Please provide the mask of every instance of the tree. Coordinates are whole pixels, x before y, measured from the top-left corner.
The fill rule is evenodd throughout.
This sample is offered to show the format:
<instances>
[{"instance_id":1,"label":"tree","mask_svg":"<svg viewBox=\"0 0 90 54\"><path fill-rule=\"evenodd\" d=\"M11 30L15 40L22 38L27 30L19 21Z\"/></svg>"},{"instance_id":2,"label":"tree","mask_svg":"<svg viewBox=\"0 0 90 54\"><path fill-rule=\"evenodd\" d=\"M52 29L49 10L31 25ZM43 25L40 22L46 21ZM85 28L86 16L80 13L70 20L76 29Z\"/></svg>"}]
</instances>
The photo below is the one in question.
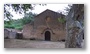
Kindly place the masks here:
<instances>
[{"instance_id":1,"label":"tree","mask_svg":"<svg viewBox=\"0 0 90 54\"><path fill-rule=\"evenodd\" d=\"M36 14L34 14L30 12L31 13L26 13L23 18L15 20L5 21L4 22L4 27L7 28L17 29L22 30L22 29L25 24L32 23L34 20L34 16L36 16Z\"/></svg>"},{"instance_id":2,"label":"tree","mask_svg":"<svg viewBox=\"0 0 90 54\"><path fill-rule=\"evenodd\" d=\"M72 6L72 4L69 4L68 7L67 6L64 10L66 11L65 15L69 15L68 14Z\"/></svg>"},{"instance_id":3,"label":"tree","mask_svg":"<svg viewBox=\"0 0 90 54\"><path fill-rule=\"evenodd\" d=\"M31 4L4 4L4 19L5 17L8 18L10 21L13 16L9 10L12 9L12 11L14 11L21 14L23 13L27 13L25 12L28 11L30 8L32 11L33 8Z\"/></svg>"},{"instance_id":4,"label":"tree","mask_svg":"<svg viewBox=\"0 0 90 54\"><path fill-rule=\"evenodd\" d=\"M10 11L11 8L13 12L14 10L15 12L20 14L24 13L24 15L27 11L32 10L35 8L33 7L37 5L37 4L4 4L4 18L6 18L10 20L11 20L13 16ZM43 6L47 4L38 4L39 5ZM31 5L35 5L33 6Z\"/></svg>"},{"instance_id":5,"label":"tree","mask_svg":"<svg viewBox=\"0 0 90 54\"><path fill-rule=\"evenodd\" d=\"M84 5L82 4L73 4L72 8L71 8L69 13L68 14L66 18L67 18L66 26L67 30L66 28L67 33L65 47L68 48L81 48L82 46L82 42L83 38L82 40L83 36L83 28L82 23L84 19Z\"/></svg>"},{"instance_id":6,"label":"tree","mask_svg":"<svg viewBox=\"0 0 90 54\"><path fill-rule=\"evenodd\" d=\"M23 25L24 24L30 23L34 21L34 16L35 18L36 14L34 14L31 12L27 13L26 13L23 18L22 21Z\"/></svg>"}]
</instances>

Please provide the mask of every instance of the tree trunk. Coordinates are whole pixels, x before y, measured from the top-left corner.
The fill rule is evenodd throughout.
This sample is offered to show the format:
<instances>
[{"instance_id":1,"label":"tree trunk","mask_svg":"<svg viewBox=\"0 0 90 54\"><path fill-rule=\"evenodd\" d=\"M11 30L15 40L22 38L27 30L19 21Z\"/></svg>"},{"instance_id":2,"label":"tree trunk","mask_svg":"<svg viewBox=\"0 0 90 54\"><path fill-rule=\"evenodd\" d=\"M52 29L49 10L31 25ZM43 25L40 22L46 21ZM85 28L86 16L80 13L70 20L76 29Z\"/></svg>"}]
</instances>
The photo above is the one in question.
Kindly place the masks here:
<instances>
[{"instance_id":1,"label":"tree trunk","mask_svg":"<svg viewBox=\"0 0 90 54\"><path fill-rule=\"evenodd\" d=\"M85 13L83 12L84 11L84 9L82 9L85 6L83 4L74 4L71 9L68 15L67 14L66 31L67 31L67 36L66 36L66 43L65 43L65 46L66 48L81 48L82 47L82 40L84 39L82 38L83 37L83 28L82 26L80 20L82 20L82 18L84 15L82 13ZM76 16L81 15L79 17ZM83 10L83 11L80 10ZM78 20L77 19L78 18ZM74 13L74 14L73 13ZM72 15L73 14L73 15Z\"/></svg>"}]
</instances>

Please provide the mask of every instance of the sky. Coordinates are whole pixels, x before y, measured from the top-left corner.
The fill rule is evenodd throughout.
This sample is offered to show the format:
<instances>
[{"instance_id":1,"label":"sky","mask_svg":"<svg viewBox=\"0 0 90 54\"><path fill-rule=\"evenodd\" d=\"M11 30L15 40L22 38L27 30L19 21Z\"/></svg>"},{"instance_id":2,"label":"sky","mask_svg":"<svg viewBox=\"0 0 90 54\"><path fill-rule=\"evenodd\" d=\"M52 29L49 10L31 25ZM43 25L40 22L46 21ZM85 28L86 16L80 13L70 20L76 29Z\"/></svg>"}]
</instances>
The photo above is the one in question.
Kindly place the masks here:
<instances>
[{"instance_id":1,"label":"sky","mask_svg":"<svg viewBox=\"0 0 90 54\"><path fill-rule=\"evenodd\" d=\"M65 10L64 10L67 6L68 8L68 4L48 4L44 6L37 5L33 8L35 9L30 12L32 12L38 14L42 12L47 9L49 9L56 12L65 12ZM11 12L13 15L13 19L19 19L23 17L25 15L21 14L23 15L17 14L15 12Z\"/></svg>"}]
</instances>

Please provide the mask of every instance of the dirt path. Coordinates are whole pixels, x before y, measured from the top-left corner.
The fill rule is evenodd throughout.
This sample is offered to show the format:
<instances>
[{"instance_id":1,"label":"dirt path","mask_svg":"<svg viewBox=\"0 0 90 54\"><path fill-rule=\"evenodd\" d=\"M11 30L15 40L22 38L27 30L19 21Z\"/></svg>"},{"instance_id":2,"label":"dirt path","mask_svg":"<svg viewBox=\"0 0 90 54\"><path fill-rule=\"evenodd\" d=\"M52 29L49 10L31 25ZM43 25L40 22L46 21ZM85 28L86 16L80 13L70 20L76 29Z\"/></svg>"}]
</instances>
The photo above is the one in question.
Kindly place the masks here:
<instances>
[{"instance_id":1,"label":"dirt path","mask_svg":"<svg viewBox=\"0 0 90 54\"><path fill-rule=\"evenodd\" d=\"M4 47L7 48L65 48L65 43L63 42L56 42L44 41L37 41L25 40L12 39L5 39L4 42Z\"/></svg>"}]
</instances>

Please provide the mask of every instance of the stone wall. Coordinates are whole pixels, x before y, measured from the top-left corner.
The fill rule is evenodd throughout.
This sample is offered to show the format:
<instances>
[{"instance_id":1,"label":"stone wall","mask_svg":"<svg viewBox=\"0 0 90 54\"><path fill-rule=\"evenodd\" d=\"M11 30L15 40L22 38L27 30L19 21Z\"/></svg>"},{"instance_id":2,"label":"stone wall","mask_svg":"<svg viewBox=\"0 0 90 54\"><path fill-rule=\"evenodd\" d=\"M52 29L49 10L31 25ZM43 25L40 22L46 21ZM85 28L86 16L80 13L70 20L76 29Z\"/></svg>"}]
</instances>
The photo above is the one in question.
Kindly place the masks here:
<instances>
[{"instance_id":1,"label":"stone wall","mask_svg":"<svg viewBox=\"0 0 90 54\"><path fill-rule=\"evenodd\" d=\"M15 39L16 37L16 32L12 32L12 30L9 34L9 38L11 39Z\"/></svg>"},{"instance_id":2,"label":"stone wall","mask_svg":"<svg viewBox=\"0 0 90 54\"><path fill-rule=\"evenodd\" d=\"M58 41L65 40L66 32L65 30L61 29L60 30L56 29L49 29L48 27L48 30L46 26L40 26L36 29L31 30L30 25L28 28L28 25L24 28L23 33L24 38L28 39L35 38L37 40L45 40L45 33L46 31L50 31L51 36L50 40L51 38L51 41Z\"/></svg>"},{"instance_id":3,"label":"stone wall","mask_svg":"<svg viewBox=\"0 0 90 54\"><path fill-rule=\"evenodd\" d=\"M8 38L9 36L10 31L6 29L4 29L4 38Z\"/></svg>"},{"instance_id":4,"label":"stone wall","mask_svg":"<svg viewBox=\"0 0 90 54\"><path fill-rule=\"evenodd\" d=\"M22 32L19 30L14 29L4 28L4 38L8 38L12 39L16 38L17 34L16 36L17 32Z\"/></svg>"},{"instance_id":5,"label":"stone wall","mask_svg":"<svg viewBox=\"0 0 90 54\"><path fill-rule=\"evenodd\" d=\"M33 26L29 24L26 24L23 28L23 32L22 30L23 34L23 38L24 38L28 39L33 37Z\"/></svg>"}]
</instances>

